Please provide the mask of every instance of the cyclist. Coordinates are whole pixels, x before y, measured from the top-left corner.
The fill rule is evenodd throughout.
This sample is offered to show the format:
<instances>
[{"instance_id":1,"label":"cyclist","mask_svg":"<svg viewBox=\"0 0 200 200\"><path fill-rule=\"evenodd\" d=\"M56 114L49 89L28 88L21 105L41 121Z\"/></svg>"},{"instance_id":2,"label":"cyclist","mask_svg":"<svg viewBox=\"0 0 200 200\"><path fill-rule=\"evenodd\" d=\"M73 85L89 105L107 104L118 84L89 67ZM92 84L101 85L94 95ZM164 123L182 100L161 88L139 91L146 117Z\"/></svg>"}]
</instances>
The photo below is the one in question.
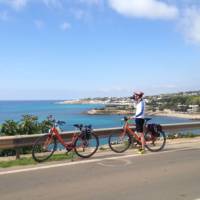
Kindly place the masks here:
<instances>
[{"instance_id":1,"label":"cyclist","mask_svg":"<svg viewBox=\"0 0 200 200\"><path fill-rule=\"evenodd\" d=\"M136 111L135 115L132 117L131 118L131 119L135 119L136 127L136 132L140 135L141 139L141 143L142 145L140 149L139 148L139 153L143 154L144 152L145 154L145 140L143 130L144 123L145 111L145 100L144 102L143 97L144 93L141 91L137 91L133 93L133 95L132 99L134 99L135 103Z\"/></svg>"}]
</instances>

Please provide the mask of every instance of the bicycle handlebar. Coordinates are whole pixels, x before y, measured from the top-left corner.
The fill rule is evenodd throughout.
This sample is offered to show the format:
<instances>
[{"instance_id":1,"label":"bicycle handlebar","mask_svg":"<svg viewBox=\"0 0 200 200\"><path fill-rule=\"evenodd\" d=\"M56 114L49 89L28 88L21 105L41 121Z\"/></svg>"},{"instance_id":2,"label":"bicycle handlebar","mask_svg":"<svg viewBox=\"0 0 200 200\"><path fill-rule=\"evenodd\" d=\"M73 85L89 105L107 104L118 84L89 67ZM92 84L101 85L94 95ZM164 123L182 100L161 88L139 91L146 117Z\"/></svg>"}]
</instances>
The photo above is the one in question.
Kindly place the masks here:
<instances>
[{"instance_id":1,"label":"bicycle handlebar","mask_svg":"<svg viewBox=\"0 0 200 200\"><path fill-rule=\"evenodd\" d=\"M124 116L125 117L120 120L125 121L131 120L136 118Z\"/></svg>"},{"instance_id":2,"label":"bicycle handlebar","mask_svg":"<svg viewBox=\"0 0 200 200\"><path fill-rule=\"evenodd\" d=\"M61 120L56 121L55 119L50 121L52 122L54 126L58 126L57 125L61 126L67 123L64 121L59 121Z\"/></svg>"},{"instance_id":3,"label":"bicycle handlebar","mask_svg":"<svg viewBox=\"0 0 200 200\"><path fill-rule=\"evenodd\" d=\"M64 121L57 120L59 121L55 122L56 124L57 122L57 124L62 126L63 125L67 123Z\"/></svg>"},{"instance_id":4,"label":"bicycle handlebar","mask_svg":"<svg viewBox=\"0 0 200 200\"><path fill-rule=\"evenodd\" d=\"M50 115L46 118L53 123L55 125L63 125L67 122L59 120L57 122L53 115Z\"/></svg>"},{"instance_id":5,"label":"bicycle handlebar","mask_svg":"<svg viewBox=\"0 0 200 200\"><path fill-rule=\"evenodd\" d=\"M130 118L126 116L124 116L124 121L128 121Z\"/></svg>"}]
</instances>

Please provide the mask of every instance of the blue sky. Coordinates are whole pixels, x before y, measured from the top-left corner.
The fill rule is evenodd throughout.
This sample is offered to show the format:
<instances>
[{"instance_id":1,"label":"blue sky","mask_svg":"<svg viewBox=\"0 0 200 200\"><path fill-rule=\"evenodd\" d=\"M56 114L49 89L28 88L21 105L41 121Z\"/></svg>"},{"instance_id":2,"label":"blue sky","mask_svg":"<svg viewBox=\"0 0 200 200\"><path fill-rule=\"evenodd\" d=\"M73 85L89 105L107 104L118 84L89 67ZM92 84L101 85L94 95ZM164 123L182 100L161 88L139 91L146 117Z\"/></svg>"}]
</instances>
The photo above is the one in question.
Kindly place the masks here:
<instances>
[{"instance_id":1,"label":"blue sky","mask_svg":"<svg viewBox=\"0 0 200 200\"><path fill-rule=\"evenodd\" d=\"M147 95L200 89L200 3L196 0L114 0L0 0L0 70L1 74L0 85L0 100L29 99L65 99L104 96L128 96L135 90L142 90Z\"/></svg>"}]
</instances>

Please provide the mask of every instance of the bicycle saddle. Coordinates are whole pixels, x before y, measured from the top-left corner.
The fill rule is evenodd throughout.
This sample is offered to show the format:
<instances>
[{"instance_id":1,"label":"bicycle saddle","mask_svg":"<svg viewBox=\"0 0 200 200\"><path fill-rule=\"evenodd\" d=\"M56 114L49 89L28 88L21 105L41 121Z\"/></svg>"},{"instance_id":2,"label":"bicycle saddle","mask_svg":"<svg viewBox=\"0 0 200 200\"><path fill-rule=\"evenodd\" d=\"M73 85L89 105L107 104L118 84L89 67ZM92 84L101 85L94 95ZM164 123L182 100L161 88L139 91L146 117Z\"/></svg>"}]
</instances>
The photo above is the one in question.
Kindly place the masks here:
<instances>
[{"instance_id":1,"label":"bicycle saddle","mask_svg":"<svg viewBox=\"0 0 200 200\"><path fill-rule=\"evenodd\" d=\"M144 118L145 122L147 122L151 120L153 118Z\"/></svg>"},{"instance_id":2,"label":"bicycle saddle","mask_svg":"<svg viewBox=\"0 0 200 200\"><path fill-rule=\"evenodd\" d=\"M73 126L81 130L83 126L83 124L74 124Z\"/></svg>"},{"instance_id":3,"label":"bicycle saddle","mask_svg":"<svg viewBox=\"0 0 200 200\"><path fill-rule=\"evenodd\" d=\"M92 125L85 125L84 127L88 129L91 129L92 127Z\"/></svg>"}]
</instances>

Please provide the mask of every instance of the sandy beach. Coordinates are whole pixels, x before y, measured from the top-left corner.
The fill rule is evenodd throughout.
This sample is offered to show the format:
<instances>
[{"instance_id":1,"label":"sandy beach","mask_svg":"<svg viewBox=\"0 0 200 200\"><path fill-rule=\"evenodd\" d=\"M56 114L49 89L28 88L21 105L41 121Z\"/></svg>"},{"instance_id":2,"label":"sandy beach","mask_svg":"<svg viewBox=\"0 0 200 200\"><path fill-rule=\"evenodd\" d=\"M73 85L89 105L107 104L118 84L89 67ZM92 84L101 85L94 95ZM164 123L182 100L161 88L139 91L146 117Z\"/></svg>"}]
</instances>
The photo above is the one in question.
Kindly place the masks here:
<instances>
[{"instance_id":1,"label":"sandy beach","mask_svg":"<svg viewBox=\"0 0 200 200\"><path fill-rule=\"evenodd\" d=\"M172 117L185 118L193 120L200 120L200 113L183 113L167 110L165 110L163 111L148 112L147 111L148 115L157 116L163 116Z\"/></svg>"}]
</instances>

